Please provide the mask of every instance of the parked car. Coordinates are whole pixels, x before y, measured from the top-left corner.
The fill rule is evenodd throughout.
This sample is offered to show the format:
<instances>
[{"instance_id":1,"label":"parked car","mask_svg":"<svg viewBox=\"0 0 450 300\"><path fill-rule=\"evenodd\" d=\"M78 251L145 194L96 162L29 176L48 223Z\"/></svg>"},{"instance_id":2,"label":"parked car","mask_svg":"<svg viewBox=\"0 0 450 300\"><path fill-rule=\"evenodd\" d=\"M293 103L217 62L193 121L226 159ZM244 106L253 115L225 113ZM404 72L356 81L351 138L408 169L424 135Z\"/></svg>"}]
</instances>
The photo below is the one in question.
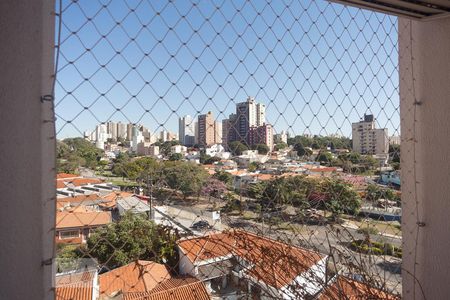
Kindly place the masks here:
<instances>
[{"instance_id":1,"label":"parked car","mask_svg":"<svg viewBox=\"0 0 450 300\"><path fill-rule=\"evenodd\" d=\"M207 221L201 220L202 221L195 222L191 227L192 229L199 230L212 228L212 227Z\"/></svg>"}]
</instances>

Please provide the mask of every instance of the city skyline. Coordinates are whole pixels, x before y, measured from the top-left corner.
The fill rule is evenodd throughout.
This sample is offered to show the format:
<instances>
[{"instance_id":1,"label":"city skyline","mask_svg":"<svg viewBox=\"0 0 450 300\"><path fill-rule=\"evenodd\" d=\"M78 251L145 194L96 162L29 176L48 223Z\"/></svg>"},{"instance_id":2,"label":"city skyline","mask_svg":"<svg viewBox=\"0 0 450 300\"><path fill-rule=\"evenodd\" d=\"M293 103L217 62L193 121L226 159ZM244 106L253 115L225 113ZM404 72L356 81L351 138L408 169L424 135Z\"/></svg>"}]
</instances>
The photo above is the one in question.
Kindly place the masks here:
<instances>
[{"instance_id":1,"label":"city skyline","mask_svg":"<svg viewBox=\"0 0 450 300\"><path fill-rule=\"evenodd\" d=\"M126 15L119 2L108 5L109 15L95 15L99 4L94 2L84 5L84 15L73 6L64 7L64 25L61 29L60 57L55 95L56 127L59 138L82 135L83 131L110 120L143 124L153 130L176 130L180 116L190 115L194 118L211 110L217 120L225 119L234 109L235 104L243 101L249 96L266 105L268 123L273 125L275 134L284 130L292 134L330 134L351 135L351 123L369 113L376 115L377 127L388 128L392 134L399 134L398 59L396 38L389 34L397 30L397 18L340 6L323 1L316 1L308 9L308 15L300 21L291 17L290 10L304 10L302 1L289 4L289 10L272 11L263 3L224 3L219 13L212 3L200 2L192 11L189 3L170 4L165 7L153 2L151 6L136 5L132 14ZM337 14L341 23L333 23L333 30L328 29ZM287 4L274 2L272 7L281 8ZM212 26L203 26L202 20L206 17ZM107 34L116 41L113 46L105 36ZM85 17L93 18L91 22L79 23ZM238 7L240 16L233 17ZM161 20L171 20L169 25ZM97 28L91 27L94 20ZM153 12L159 16L151 18Z\"/></svg>"}]
</instances>

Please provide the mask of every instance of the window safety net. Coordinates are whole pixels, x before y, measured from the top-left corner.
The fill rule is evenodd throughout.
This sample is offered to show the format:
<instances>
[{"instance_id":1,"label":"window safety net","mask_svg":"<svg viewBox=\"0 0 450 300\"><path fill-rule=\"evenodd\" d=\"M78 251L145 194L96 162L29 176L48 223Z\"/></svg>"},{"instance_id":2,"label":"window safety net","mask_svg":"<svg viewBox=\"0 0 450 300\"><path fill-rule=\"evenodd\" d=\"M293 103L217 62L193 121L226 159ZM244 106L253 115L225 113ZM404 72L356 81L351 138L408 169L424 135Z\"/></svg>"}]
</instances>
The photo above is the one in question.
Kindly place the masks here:
<instances>
[{"instance_id":1,"label":"window safety net","mask_svg":"<svg viewBox=\"0 0 450 300\"><path fill-rule=\"evenodd\" d=\"M399 299L402 295L401 276L402 244L401 218L399 80L398 69L398 22L396 17L319 0L239 1L59 0L55 6L56 23L55 46L56 59L55 106L57 150L57 187L55 241L55 289L57 299Z\"/></svg>"}]
</instances>

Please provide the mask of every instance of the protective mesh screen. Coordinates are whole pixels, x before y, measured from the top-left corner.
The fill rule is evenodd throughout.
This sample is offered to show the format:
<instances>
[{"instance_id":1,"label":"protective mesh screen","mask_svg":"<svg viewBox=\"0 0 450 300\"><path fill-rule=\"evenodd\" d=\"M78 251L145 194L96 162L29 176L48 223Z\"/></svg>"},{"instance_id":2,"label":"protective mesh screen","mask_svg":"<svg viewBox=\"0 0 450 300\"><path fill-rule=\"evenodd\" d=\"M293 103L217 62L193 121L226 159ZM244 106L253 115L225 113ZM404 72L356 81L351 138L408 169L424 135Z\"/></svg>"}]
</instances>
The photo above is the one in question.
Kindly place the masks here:
<instances>
[{"instance_id":1,"label":"protective mesh screen","mask_svg":"<svg viewBox=\"0 0 450 300\"><path fill-rule=\"evenodd\" d=\"M95 290L94 298L107 299L249 299L272 298L313 299L345 299L351 295L359 299L394 299L401 295L401 265L400 138L397 18L322 1L141 1L64 0L57 3L57 71L55 97L58 166L56 243L57 259L56 292L60 299L80 299L86 289Z\"/></svg>"}]
</instances>

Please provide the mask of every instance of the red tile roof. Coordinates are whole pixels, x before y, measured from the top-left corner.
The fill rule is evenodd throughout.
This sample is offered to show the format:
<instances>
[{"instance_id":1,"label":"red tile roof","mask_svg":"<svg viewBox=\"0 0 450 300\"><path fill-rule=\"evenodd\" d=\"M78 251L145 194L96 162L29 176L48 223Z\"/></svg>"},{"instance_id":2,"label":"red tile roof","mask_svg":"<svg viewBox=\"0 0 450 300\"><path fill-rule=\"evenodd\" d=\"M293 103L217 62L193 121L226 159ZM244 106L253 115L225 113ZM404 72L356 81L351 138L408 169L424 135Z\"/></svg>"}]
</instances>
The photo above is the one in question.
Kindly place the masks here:
<instances>
[{"instance_id":1,"label":"red tile roof","mask_svg":"<svg viewBox=\"0 0 450 300\"><path fill-rule=\"evenodd\" d=\"M248 275L276 288L280 288L289 284L300 274L306 271L325 257L318 253L290 245L243 231L234 231L214 234L202 237L179 241L178 245L183 253L194 263L213 258L217 258L231 255L240 257L253 264L253 268L247 271Z\"/></svg>"},{"instance_id":2,"label":"red tile roof","mask_svg":"<svg viewBox=\"0 0 450 300\"><path fill-rule=\"evenodd\" d=\"M73 178L77 178L82 176L80 176L75 174L62 173L58 173L57 175L57 179Z\"/></svg>"},{"instance_id":3,"label":"red tile roof","mask_svg":"<svg viewBox=\"0 0 450 300\"><path fill-rule=\"evenodd\" d=\"M67 187L68 186L76 186L74 187L82 186L90 184L98 184L103 182L102 180L94 178L76 178L72 179L57 179L57 187L58 189Z\"/></svg>"},{"instance_id":4,"label":"red tile roof","mask_svg":"<svg viewBox=\"0 0 450 300\"><path fill-rule=\"evenodd\" d=\"M83 207L79 207L72 211L63 212L57 211L56 216L56 229L72 228L83 227L98 226L105 225L111 222L111 212L95 211L90 211Z\"/></svg>"},{"instance_id":5,"label":"red tile roof","mask_svg":"<svg viewBox=\"0 0 450 300\"><path fill-rule=\"evenodd\" d=\"M191 277L185 278L173 278L166 281L157 286L155 289L150 292L142 293L127 293L123 295L123 300L209 300L210 296L207 291L203 282Z\"/></svg>"},{"instance_id":6,"label":"red tile roof","mask_svg":"<svg viewBox=\"0 0 450 300\"><path fill-rule=\"evenodd\" d=\"M157 285L166 280L171 278L171 276L165 265L150 261L139 260L137 261L115 269L100 275L99 274L100 292L100 296L111 296L118 293L139 292L145 292L150 291L156 287Z\"/></svg>"},{"instance_id":7,"label":"red tile roof","mask_svg":"<svg viewBox=\"0 0 450 300\"><path fill-rule=\"evenodd\" d=\"M376 288L370 286L364 283L341 276L339 276L336 281L328 286L320 295L318 299L321 300L336 300L340 299L355 300L400 300L400 297L391 294Z\"/></svg>"},{"instance_id":8,"label":"red tile roof","mask_svg":"<svg viewBox=\"0 0 450 300\"><path fill-rule=\"evenodd\" d=\"M94 272L83 272L65 275L57 276L55 277L56 288L55 290L56 300L96 300L92 299L93 289Z\"/></svg>"}]
</instances>

